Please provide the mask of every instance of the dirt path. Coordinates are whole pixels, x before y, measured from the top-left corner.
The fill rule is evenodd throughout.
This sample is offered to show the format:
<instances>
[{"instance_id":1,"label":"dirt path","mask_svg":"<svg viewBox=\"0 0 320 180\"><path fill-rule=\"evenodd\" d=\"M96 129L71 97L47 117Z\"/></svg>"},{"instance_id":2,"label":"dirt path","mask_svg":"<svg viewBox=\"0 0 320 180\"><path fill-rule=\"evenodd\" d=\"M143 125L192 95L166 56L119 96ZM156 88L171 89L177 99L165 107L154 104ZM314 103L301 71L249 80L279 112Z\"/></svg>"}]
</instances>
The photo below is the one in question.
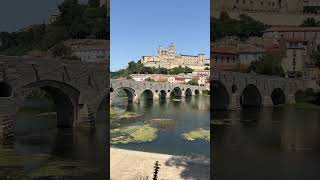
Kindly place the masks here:
<instances>
[{"instance_id":1,"label":"dirt path","mask_svg":"<svg viewBox=\"0 0 320 180\"><path fill-rule=\"evenodd\" d=\"M153 168L155 161L159 161L160 165L159 179L164 180L209 180L210 174L210 168L209 159L204 158L202 159L198 159L187 157L153 153L148 153L144 152L111 148L110 152L111 160L110 164L111 170L111 180L146 180L140 177L148 177L148 180L151 180L153 176Z\"/></svg>"}]
</instances>

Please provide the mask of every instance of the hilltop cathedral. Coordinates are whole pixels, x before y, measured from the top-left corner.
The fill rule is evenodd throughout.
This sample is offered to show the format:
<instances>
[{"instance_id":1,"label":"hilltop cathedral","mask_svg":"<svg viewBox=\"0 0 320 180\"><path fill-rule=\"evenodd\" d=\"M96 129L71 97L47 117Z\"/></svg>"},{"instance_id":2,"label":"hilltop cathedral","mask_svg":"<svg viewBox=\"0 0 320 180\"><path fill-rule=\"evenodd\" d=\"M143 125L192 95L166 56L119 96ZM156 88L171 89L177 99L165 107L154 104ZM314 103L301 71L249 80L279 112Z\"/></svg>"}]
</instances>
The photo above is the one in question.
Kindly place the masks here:
<instances>
[{"instance_id":1,"label":"hilltop cathedral","mask_svg":"<svg viewBox=\"0 0 320 180\"><path fill-rule=\"evenodd\" d=\"M202 70L203 70L207 67L208 69L209 67L208 63L209 59L206 59L204 54L199 54L195 56L193 55L187 55L177 54L175 44L171 43L168 48L163 48L161 45L158 49L158 54L155 56L143 56L141 60L141 62L144 66L149 67L156 67L156 68L160 67L170 69L181 66L182 67L188 66L189 67L193 69Z\"/></svg>"}]
</instances>

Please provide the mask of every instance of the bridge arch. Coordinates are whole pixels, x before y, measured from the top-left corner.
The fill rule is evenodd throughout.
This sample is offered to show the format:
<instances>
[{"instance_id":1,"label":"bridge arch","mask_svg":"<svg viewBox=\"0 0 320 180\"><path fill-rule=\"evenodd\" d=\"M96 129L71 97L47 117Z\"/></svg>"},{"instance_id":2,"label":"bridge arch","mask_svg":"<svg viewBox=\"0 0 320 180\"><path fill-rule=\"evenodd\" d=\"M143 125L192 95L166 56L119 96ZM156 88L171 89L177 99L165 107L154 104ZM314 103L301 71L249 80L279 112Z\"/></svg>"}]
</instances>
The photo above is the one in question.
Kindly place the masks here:
<instances>
[{"instance_id":1,"label":"bridge arch","mask_svg":"<svg viewBox=\"0 0 320 180\"><path fill-rule=\"evenodd\" d=\"M262 98L261 94L259 90L256 85L250 84L246 86L242 92L241 96L240 97L240 105L243 107L261 107L262 105Z\"/></svg>"},{"instance_id":2,"label":"bridge arch","mask_svg":"<svg viewBox=\"0 0 320 180\"><path fill-rule=\"evenodd\" d=\"M271 96L271 98L274 105L276 105L285 104L286 100L286 96L284 92L281 88L276 88L272 91Z\"/></svg>"},{"instance_id":3,"label":"bridge arch","mask_svg":"<svg viewBox=\"0 0 320 180\"><path fill-rule=\"evenodd\" d=\"M223 83L219 81L214 80L210 82L210 97L211 109L216 110L228 110L230 102L230 97L228 92L226 88Z\"/></svg>"},{"instance_id":4,"label":"bridge arch","mask_svg":"<svg viewBox=\"0 0 320 180\"><path fill-rule=\"evenodd\" d=\"M139 99L143 101L144 100L153 100L153 97L154 93L149 89L147 89L143 91L142 92L139 97Z\"/></svg>"},{"instance_id":5,"label":"bridge arch","mask_svg":"<svg viewBox=\"0 0 320 180\"><path fill-rule=\"evenodd\" d=\"M135 90L129 87L120 87L116 89L115 92L115 96L123 95L122 94L123 91L128 98L128 102L132 102L135 95Z\"/></svg>"},{"instance_id":6,"label":"bridge arch","mask_svg":"<svg viewBox=\"0 0 320 180\"><path fill-rule=\"evenodd\" d=\"M24 86L20 90L23 96L17 108L21 107L25 99L29 94L26 94L34 89L38 88L46 92L52 99L54 103L57 116L57 127L68 128L74 127L76 125L78 117L78 112L80 107L78 106L80 94L80 91L72 86L66 83L53 80L42 80L30 83Z\"/></svg>"},{"instance_id":7,"label":"bridge arch","mask_svg":"<svg viewBox=\"0 0 320 180\"><path fill-rule=\"evenodd\" d=\"M165 90L161 90L159 93L159 98L162 99L166 99L167 95L167 92Z\"/></svg>"},{"instance_id":8,"label":"bridge arch","mask_svg":"<svg viewBox=\"0 0 320 180\"><path fill-rule=\"evenodd\" d=\"M9 97L12 97L13 92L12 89L11 85L4 81L1 81L0 84L0 98L3 97L7 97L5 98Z\"/></svg>"},{"instance_id":9,"label":"bridge arch","mask_svg":"<svg viewBox=\"0 0 320 180\"><path fill-rule=\"evenodd\" d=\"M195 89L194 93L195 95L199 95L200 93L201 92L197 89Z\"/></svg>"},{"instance_id":10,"label":"bridge arch","mask_svg":"<svg viewBox=\"0 0 320 180\"><path fill-rule=\"evenodd\" d=\"M174 97L181 97L182 95L182 91L180 87L175 87L171 92L170 96L172 97L176 96Z\"/></svg>"},{"instance_id":11,"label":"bridge arch","mask_svg":"<svg viewBox=\"0 0 320 180\"><path fill-rule=\"evenodd\" d=\"M185 91L185 96L192 96L192 90L189 88L188 87Z\"/></svg>"}]
</instances>

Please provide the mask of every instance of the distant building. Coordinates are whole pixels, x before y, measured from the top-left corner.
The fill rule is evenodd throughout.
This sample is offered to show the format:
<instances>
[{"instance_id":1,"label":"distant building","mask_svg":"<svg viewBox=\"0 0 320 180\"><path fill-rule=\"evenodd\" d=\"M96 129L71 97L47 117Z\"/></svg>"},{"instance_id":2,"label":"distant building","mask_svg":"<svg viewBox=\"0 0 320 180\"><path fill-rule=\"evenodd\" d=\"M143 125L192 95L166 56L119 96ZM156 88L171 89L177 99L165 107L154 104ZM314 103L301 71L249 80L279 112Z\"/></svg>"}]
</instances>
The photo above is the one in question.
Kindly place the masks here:
<instances>
[{"instance_id":1,"label":"distant building","mask_svg":"<svg viewBox=\"0 0 320 180\"><path fill-rule=\"evenodd\" d=\"M320 43L320 27L296 27L286 26L280 27L272 27L268 29L264 32L263 37L266 37L278 39L278 40L282 38L289 39L299 39L308 42L309 47L308 48L315 50Z\"/></svg>"},{"instance_id":2,"label":"distant building","mask_svg":"<svg viewBox=\"0 0 320 180\"><path fill-rule=\"evenodd\" d=\"M150 78L150 76L146 74L132 74L130 75L134 81L144 81L149 78Z\"/></svg>"},{"instance_id":3,"label":"distant building","mask_svg":"<svg viewBox=\"0 0 320 180\"><path fill-rule=\"evenodd\" d=\"M186 84L193 79L193 77L188 75L173 75L168 77L168 82L171 83L175 83Z\"/></svg>"},{"instance_id":4,"label":"distant building","mask_svg":"<svg viewBox=\"0 0 320 180\"><path fill-rule=\"evenodd\" d=\"M235 70L240 68L240 61L239 57L240 55L238 52L237 47L231 46L224 46L218 47L220 46L216 47L210 47L212 48L211 53L211 58L212 58L211 62L214 69L221 70Z\"/></svg>"},{"instance_id":5,"label":"distant building","mask_svg":"<svg viewBox=\"0 0 320 180\"><path fill-rule=\"evenodd\" d=\"M109 43L107 40L91 39L71 39L73 40L68 40L64 42L66 46L67 46L71 47L73 54L81 59L81 61L86 62L103 62L107 61L108 58L109 60Z\"/></svg>"},{"instance_id":6,"label":"distant building","mask_svg":"<svg viewBox=\"0 0 320 180\"><path fill-rule=\"evenodd\" d=\"M287 39L286 44L286 55L282 60L282 66L285 72L286 76L291 77L295 77L304 75L302 73L305 67L305 65L309 57L307 53L307 44L305 40L293 39Z\"/></svg>"},{"instance_id":7,"label":"distant building","mask_svg":"<svg viewBox=\"0 0 320 180\"><path fill-rule=\"evenodd\" d=\"M181 66L182 67L189 67L193 69L204 69L210 66L207 64L208 60L206 59L204 54L199 54L195 56L193 55L187 55L177 54L176 49L176 47L171 43L168 48L163 48L161 45L158 49L158 54L155 56L143 56L141 59L142 64L147 67L165 68L170 69Z\"/></svg>"},{"instance_id":8,"label":"distant building","mask_svg":"<svg viewBox=\"0 0 320 180\"><path fill-rule=\"evenodd\" d=\"M55 13L55 14L50 15L48 20L48 24L52 24L52 23L56 22L56 21L60 15L59 13Z\"/></svg>"}]
</instances>

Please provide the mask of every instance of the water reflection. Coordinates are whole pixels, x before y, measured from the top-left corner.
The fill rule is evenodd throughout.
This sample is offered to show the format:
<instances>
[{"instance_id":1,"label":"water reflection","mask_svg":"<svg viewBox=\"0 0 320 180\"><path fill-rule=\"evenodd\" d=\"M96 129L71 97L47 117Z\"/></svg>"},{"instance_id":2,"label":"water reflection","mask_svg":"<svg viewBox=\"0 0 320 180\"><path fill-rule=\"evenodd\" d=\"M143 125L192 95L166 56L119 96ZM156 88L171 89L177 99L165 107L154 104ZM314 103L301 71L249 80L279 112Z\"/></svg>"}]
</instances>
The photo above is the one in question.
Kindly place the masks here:
<instances>
[{"instance_id":1,"label":"water reflection","mask_svg":"<svg viewBox=\"0 0 320 180\"><path fill-rule=\"evenodd\" d=\"M211 112L212 120L216 122L212 126L213 134L212 153L213 157L214 171L215 178L220 179L234 179L235 176L238 179L281 179L285 178L302 179L318 179L320 175L317 170L313 172L320 164L320 143L319 139L320 135L320 131L319 120L320 112L313 110L299 110L294 107L289 105L275 108L253 109L244 109L240 111L220 112ZM228 124L218 124L217 121L228 121ZM242 166L244 162L247 166Z\"/></svg>"},{"instance_id":2,"label":"water reflection","mask_svg":"<svg viewBox=\"0 0 320 180\"><path fill-rule=\"evenodd\" d=\"M0 179L24 179L28 180L35 179L49 179L56 178L84 180L89 179L106 179L107 175L107 158L106 151L107 147L105 142L106 138L106 118L105 113L99 111L95 129L78 128L70 129L60 129L56 128L57 124L56 115L53 113L39 115L39 112L33 111L26 112L21 112L17 115L17 119L15 123L16 129L16 138L11 147L0 145L0 152L8 152L10 155L3 156L1 160L10 162L13 159L17 159L16 164L10 166L0 163ZM36 99L30 99L32 105L37 104L43 106L46 100ZM23 176L14 176L21 171ZM28 158L32 158L33 161L29 161ZM28 161L24 161L23 159L28 159ZM6 174L1 173L6 172Z\"/></svg>"}]
</instances>

